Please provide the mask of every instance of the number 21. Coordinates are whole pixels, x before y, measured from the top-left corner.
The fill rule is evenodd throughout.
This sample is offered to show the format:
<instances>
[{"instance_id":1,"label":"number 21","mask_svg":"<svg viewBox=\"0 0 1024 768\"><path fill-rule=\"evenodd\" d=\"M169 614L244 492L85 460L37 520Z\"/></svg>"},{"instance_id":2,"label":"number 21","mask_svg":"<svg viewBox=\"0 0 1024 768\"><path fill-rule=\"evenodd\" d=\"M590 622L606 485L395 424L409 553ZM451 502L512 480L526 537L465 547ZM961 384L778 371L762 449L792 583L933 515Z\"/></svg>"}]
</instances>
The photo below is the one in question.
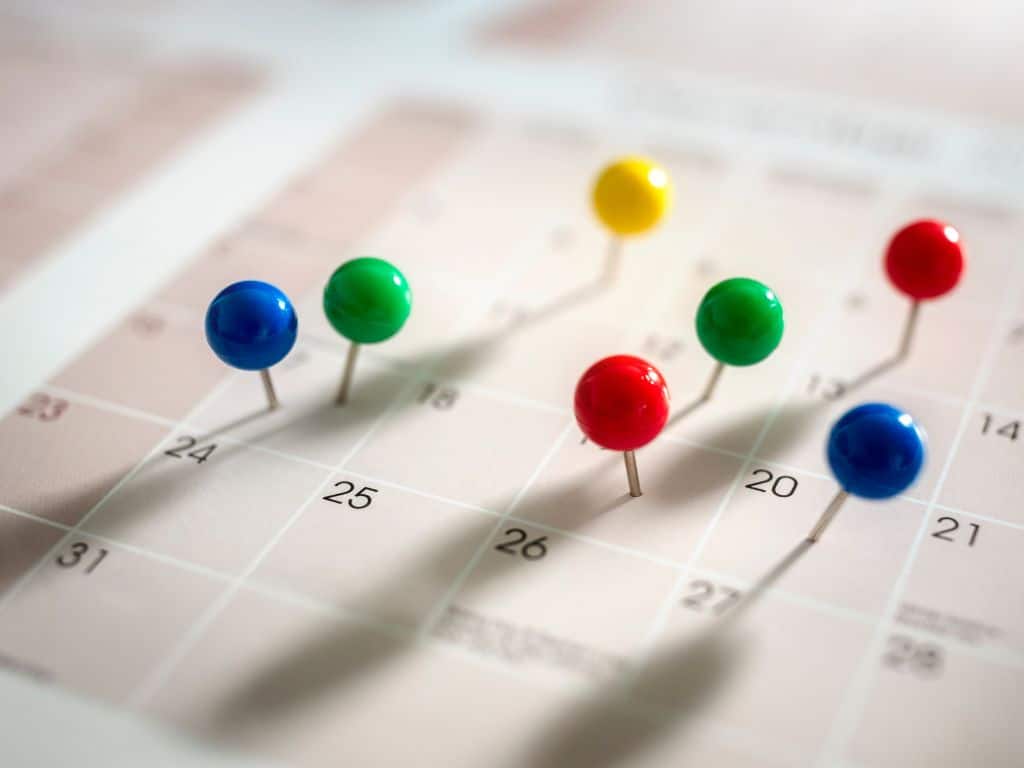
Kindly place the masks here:
<instances>
[{"instance_id":1,"label":"number 21","mask_svg":"<svg viewBox=\"0 0 1024 768\"><path fill-rule=\"evenodd\" d=\"M957 519L950 516L942 516L937 519L938 525L950 524L933 532L931 536L938 539L949 542L955 543L959 540L954 537L953 533L959 529L960 523ZM968 526L971 530L967 543L968 547L973 547L977 541L980 530L980 525L975 523L969 523Z\"/></svg>"}]
</instances>

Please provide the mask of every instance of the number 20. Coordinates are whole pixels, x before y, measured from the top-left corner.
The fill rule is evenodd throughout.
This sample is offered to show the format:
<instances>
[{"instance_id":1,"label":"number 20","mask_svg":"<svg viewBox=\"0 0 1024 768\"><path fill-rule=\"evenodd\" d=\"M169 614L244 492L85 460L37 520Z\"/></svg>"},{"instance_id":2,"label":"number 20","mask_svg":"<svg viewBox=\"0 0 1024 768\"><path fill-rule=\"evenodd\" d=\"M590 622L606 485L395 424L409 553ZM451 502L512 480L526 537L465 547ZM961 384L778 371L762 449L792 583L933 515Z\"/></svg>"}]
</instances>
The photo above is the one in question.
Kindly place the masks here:
<instances>
[{"instance_id":1,"label":"number 20","mask_svg":"<svg viewBox=\"0 0 1024 768\"><path fill-rule=\"evenodd\" d=\"M763 493L768 493L769 489L764 487L771 483L770 490L773 495L782 498L789 498L794 494L798 486L798 481L793 476L783 475L775 477L771 471L762 468L752 471L753 476L764 475L763 479L750 482L743 487Z\"/></svg>"}]
</instances>

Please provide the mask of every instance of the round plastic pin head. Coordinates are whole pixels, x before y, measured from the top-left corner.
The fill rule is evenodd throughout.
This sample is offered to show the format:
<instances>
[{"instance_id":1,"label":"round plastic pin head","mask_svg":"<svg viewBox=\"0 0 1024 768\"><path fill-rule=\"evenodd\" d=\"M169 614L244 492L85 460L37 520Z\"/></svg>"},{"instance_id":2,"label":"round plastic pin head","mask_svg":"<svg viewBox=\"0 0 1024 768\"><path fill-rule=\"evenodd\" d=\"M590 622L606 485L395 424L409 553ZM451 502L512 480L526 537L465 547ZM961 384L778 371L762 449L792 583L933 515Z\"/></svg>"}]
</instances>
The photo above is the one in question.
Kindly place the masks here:
<instances>
[{"instance_id":1,"label":"round plastic pin head","mask_svg":"<svg viewBox=\"0 0 1024 768\"><path fill-rule=\"evenodd\" d=\"M721 363L734 366L749 366L764 360L776 349L782 339L784 328L783 308L776 294L766 285L750 278L732 278L718 283L707 292L701 302L696 315L696 329L700 342L708 353Z\"/></svg>"},{"instance_id":2,"label":"round plastic pin head","mask_svg":"<svg viewBox=\"0 0 1024 768\"><path fill-rule=\"evenodd\" d=\"M213 299L207 311L205 323L206 337L211 348L220 359L229 365L244 370L265 370L283 359L293 347L297 336L297 317L291 301L278 287L259 281L241 281L228 286Z\"/></svg>"},{"instance_id":3,"label":"round plastic pin head","mask_svg":"<svg viewBox=\"0 0 1024 768\"><path fill-rule=\"evenodd\" d=\"M635 156L620 159L605 167L599 175L593 187L592 201L595 212L600 220L615 236L622 237L641 234L652 229L660 222L671 206L673 194L672 183L666 171L650 159Z\"/></svg>"},{"instance_id":4,"label":"round plastic pin head","mask_svg":"<svg viewBox=\"0 0 1024 768\"><path fill-rule=\"evenodd\" d=\"M958 284L965 266L965 262L960 233L953 227L939 220L920 220L907 225L894 235L888 246L885 257L885 266L889 279L897 289L915 301L933 299L949 292Z\"/></svg>"},{"instance_id":5,"label":"round plastic pin head","mask_svg":"<svg viewBox=\"0 0 1024 768\"><path fill-rule=\"evenodd\" d=\"M360 344L377 343L392 337L403 327L411 312L412 296L409 284L400 270L388 262L378 258L362 257L345 262L332 275L324 288L323 307L328 320L338 333L353 342Z\"/></svg>"},{"instance_id":6,"label":"round plastic pin head","mask_svg":"<svg viewBox=\"0 0 1024 768\"><path fill-rule=\"evenodd\" d=\"M620 355L605 358L591 366L581 377L576 387L574 403L576 418L581 429L593 442L604 448L621 451L634 450L647 444L659 434L668 418L669 408L669 393L663 377L654 366L639 358L626 355Z\"/></svg>"},{"instance_id":7,"label":"round plastic pin head","mask_svg":"<svg viewBox=\"0 0 1024 768\"><path fill-rule=\"evenodd\" d=\"M923 433L910 415L890 405L881 403L868 403L856 407L844 414L833 427L828 437L827 458L832 471L843 490L852 495L870 499L884 499L900 494L915 482L922 468L925 458L925 441Z\"/></svg>"},{"instance_id":8,"label":"round plastic pin head","mask_svg":"<svg viewBox=\"0 0 1024 768\"><path fill-rule=\"evenodd\" d=\"M639 358L626 355L619 355L602 359L587 369L577 384L574 401L575 414L579 427L589 439L603 448L624 452L624 456L630 495L636 497L641 495L634 451L652 441L663 429L669 415L669 392L663 377L654 366Z\"/></svg>"},{"instance_id":9,"label":"round plastic pin head","mask_svg":"<svg viewBox=\"0 0 1024 768\"><path fill-rule=\"evenodd\" d=\"M362 257L345 262L332 275L324 288L323 305L327 319L337 332L352 342L349 348L335 402L341 406L347 401L360 345L381 342L392 337L403 327L411 312L412 296L408 282L400 270L388 262L378 258Z\"/></svg>"}]
</instances>

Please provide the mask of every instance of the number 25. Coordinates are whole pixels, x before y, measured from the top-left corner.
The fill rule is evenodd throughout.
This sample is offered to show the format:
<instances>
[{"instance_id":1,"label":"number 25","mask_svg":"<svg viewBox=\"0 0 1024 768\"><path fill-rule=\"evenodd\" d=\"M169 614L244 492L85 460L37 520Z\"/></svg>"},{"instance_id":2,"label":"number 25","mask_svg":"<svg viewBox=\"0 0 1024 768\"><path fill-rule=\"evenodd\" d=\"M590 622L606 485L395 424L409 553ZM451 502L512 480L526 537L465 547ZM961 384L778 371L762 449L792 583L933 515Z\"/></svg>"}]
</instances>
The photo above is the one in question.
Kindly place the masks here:
<instances>
[{"instance_id":1,"label":"number 25","mask_svg":"<svg viewBox=\"0 0 1024 768\"><path fill-rule=\"evenodd\" d=\"M378 489L370 487L363 487L350 498L343 499L355 490L355 484L346 480L335 482L334 488L343 488L340 491L324 496L323 500L338 504L346 504L350 507L357 510L365 509L372 504L373 498L370 494L378 493ZM355 503L354 499L360 499L362 503Z\"/></svg>"}]
</instances>

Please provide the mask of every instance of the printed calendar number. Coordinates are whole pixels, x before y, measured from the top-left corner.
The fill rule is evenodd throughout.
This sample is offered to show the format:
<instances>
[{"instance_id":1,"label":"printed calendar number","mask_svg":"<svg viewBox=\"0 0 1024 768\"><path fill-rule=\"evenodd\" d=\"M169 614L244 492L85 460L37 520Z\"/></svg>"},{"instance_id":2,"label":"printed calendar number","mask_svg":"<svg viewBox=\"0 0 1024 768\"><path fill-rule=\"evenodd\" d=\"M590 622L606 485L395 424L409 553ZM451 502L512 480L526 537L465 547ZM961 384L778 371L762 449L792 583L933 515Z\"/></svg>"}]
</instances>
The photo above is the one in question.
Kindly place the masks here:
<instances>
[{"instance_id":1,"label":"printed calendar number","mask_svg":"<svg viewBox=\"0 0 1024 768\"><path fill-rule=\"evenodd\" d=\"M1021 424L1020 420L1015 420L1004 422L995 419L993 415L989 413L984 413L981 430L981 435L999 436L1015 442L1019 436Z\"/></svg>"},{"instance_id":2,"label":"printed calendar number","mask_svg":"<svg viewBox=\"0 0 1024 768\"><path fill-rule=\"evenodd\" d=\"M505 540L494 547L495 550L511 556L520 556L527 560L535 561L544 558L548 552L546 544L547 537L543 536L528 541L529 535L526 531L520 528L509 528L504 531Z\"/></svg>"},{"instance_id":3,"label":"printed calendar number","mask_svg":"<svg viewBox=\"0 0 1024 768\"><path fill-rule=\"evenodd\" d=\"M304 348L296 348L279 364L283 370L292 370L300 367L306 364L312 359L309 351Z\"/></svg>"},{"instance_id":4,"label":"printed calendar number","mask_svg":"<svg viewBox=\"0 0 1024 768\"><path fill-rule=\"evenodd\" d=\"M522 306L505 302L499 300L492 305L491 312L497 319L501 323L511 326L517 326L527 321L529 318L530 313L528 309Z\"/></svg>"},{"instance_id":5,"label":"printed calendar number","mask_svg":"<svg viewBox=\"0 0 1024 768\"><path fill-rule=\"evenodd\" d=\"M166 321L159 315L148 313L140 313L132 316L129 320L129 327L136 333L143 336L154 336L160 334L164 329L166 325Z\"/></svg>"},{"instance_id":6,"label":"printed calendar number","mask_svg":"<svg viewBox=\"0 0 1024 768\"><path fill-rule=\"evenodd\" d=\"M67 400L53 397L44 393L35 393L27 401L17 408L17 414L46 422L54 421L60 418L68 409L70 404Z\"/></svg>"},{"instance_id":7,"label":"printed calendar number","mask_svg":"<svg viewBox=\"0 0 1024 768\"><path fill-rule=\"evenodd\" d=\"M706 580L699 579L691 581L688 585L689 593L681 601L683 606L698 612L709 612L717 616L723 614L736 604L742 598L742 593L732 588L718 585Z\"/></svg>"},{"instance_id":8,"label":"printed calendar number","mask_svg":"<svg viewBox=\"0 0 1024 768\"><path fill-rule=\"evenodd\" d=\"M898 671L907 672L923 678L934 678L940 676L944 663L944 654L941 647L928 642L919 641L911 637L903 635L894 635L889 638L886 650L882 658L883 663L888 667Z\"/></svg>"},{"instance_id":9,"label":"printed calendar number","mask_svg":"<svg viewBox=\"0 0 1024 768\"><path fill-rule=\"evenodd\" d=\"M165 455L171 456L180 459L192 459L198 464L204 463L216 449L217 445L212 443L207 445L196 447L199 444L196 438L188 436L177 437L178 444L172 448L165 451Z\"/></svg>"},{"instance_id":10,"label":"printed calendar number","mask_svg":"<svg viewBox=\"0 0 1024 768\"><path fill-rule=\"evenodd\" d=\"M680 339L672 338L667 338L657 334L652 333L646 337L643 346L644 352L653 357L663 362L671 361L677 358L684 350L684 344Z\"/></svg>"},{"instance_id":11,"label":"printed calendar number","mask_svg":"<svg viewBox=\"0 0 1024 768\"><path fill-rule=\"evenodd\" d=\"M418 398L418 402L429 405L438 410L450 410L455 404L459 395L458 391L452 388L442 387L433 382L428 382Z\"/></svg>"},{"instance_id":12,"label":"printed calendar number","mask_svg":"<svg viewBox=\"0 0 1024 768\"><path fill-rule=\"evenodd\" d=\"M846 393L847 389L847 385L839 379L832 377L825 377L815 374L810 377L807 393L813 396L818 396L828 401L833 401L838 399Z\"/></svg>"},{"instance_id":13,"label":"printed calendar number","mask_svg":"<svg viewBox=\"0 0 1024 768\"><path fill-rule=\"evenodd\" d=\"M787 475L776 476L767 469L759 468L752 472L753 477L762 477L749 483L743 487L762 493L769 493L780 498L788 498L794 495L798 487L798 481L794 477Z\"/></svg>"},{"instance_id":14,"label":"printed calendar number","mask_svg":"<svg viewBox=\"0 0 1024 768\"><path fill-rule=\"evenodd\" d=\"M378 489L366 486L362 487L357 491L354 483L345 480L334 483L334 487L342 490L324 496L322 500L338 504L346 504L353 509L360 510L367 508L373 503L373 494L379 493Z\"/></svg>"},{"instance_id":15,"label":"printed calendar number","mask_svg":"<svg viewBox=\"0 0 1024 768\"><path fill-rule=\"evenodd\" d=\"M960 532L961 523L956 518L949 516L942 516L937 519L938 529L930 534L934 538L953 543L965 543L969 547L975 546L980 532L980 525L976 523L967 523L968 532Z\"/></svg>"},{"instance_id":16,"label":"printed calendar number","mask_svg":"<svg viewBox=\"0 0 1024 768\"><path fill-rule=\"evenodd\" d=\"M84 574L91 574L109 554L107 549L97 547L93 555L89 554L91 549L88 543L80 541L74 543L65 551L56 557L56 562L60 567L71 569L84 564Z\"/></svg>"}]
</instances>

